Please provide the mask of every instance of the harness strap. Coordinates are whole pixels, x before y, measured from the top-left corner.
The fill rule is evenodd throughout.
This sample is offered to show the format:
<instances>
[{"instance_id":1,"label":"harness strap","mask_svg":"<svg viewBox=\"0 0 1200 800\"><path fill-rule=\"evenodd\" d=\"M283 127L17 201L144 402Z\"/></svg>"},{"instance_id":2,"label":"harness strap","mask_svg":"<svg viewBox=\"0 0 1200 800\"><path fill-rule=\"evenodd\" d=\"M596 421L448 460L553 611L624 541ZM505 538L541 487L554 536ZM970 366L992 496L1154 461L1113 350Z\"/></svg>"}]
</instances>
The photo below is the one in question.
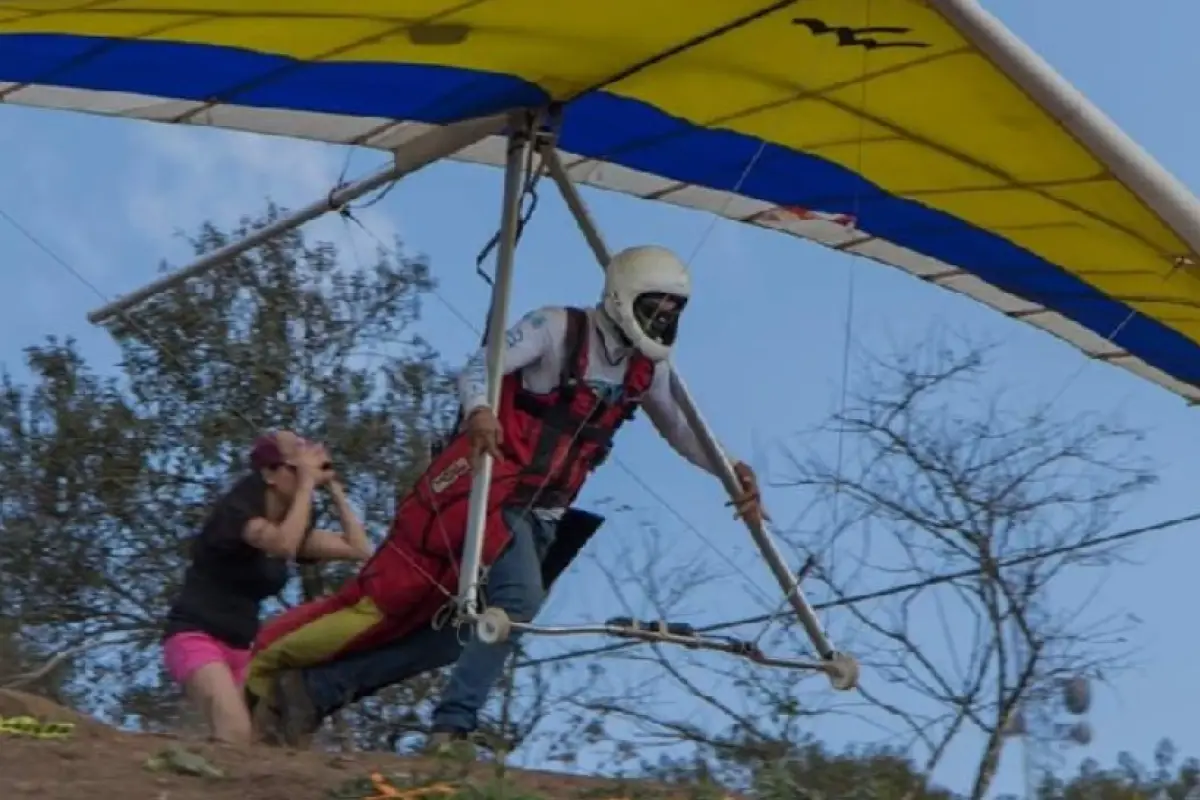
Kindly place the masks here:
<instances>
[{"instance_id":1,"label":"harness strap","mask_svg":"<svg viewBox=\"0 0 1200 800\"><path fill-rule=\"evenodd\" d=\"M581 309L567 306L567 323L564 341L564 354L560 377L560 390L569 404L576 386L586 376L587 358L587 313ZM434 439L429 445L430 457L434 458L443 451L450 441L462 428L465 418L464 410L460 404L456 412L454 422L449 432ZM545 413L545 404L539 404L525 396L525 392L516 392L515 405L527 413L539 416ZM487 347L486 329L481 338L481 347ZM512 379L519 381L521 371L517 371Z\"/></svg>"},{"instance_id":2,"label":"harness strap","mask_svg":"<svg viewBox=\"0 0 1200 800\"><path fill-rule=\"evenodd\" d=\"M573 399L576 387L586 378L589 332L587 314L581 309L573 307L566 307L567 320L564 341L564 357L561 364L560 385L560 404L569 404Z\"/></svg>"}]
</instances>

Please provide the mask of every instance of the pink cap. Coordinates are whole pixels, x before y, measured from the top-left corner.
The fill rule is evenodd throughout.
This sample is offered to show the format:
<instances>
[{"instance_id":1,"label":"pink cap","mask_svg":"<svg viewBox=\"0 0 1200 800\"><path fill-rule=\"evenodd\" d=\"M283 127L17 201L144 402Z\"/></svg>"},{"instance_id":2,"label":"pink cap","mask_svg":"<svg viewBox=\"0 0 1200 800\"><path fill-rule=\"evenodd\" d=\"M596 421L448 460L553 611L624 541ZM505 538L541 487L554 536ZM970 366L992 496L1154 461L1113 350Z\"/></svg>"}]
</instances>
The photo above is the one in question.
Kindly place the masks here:
<instances>
[{"instance_id":1,"label":"pink cap","mask_svg":"<svg viewBox=\"0 0 1200 800\"><path fill-rule=\"evenodd\" d=\"M283 455L274 434L267 434L259 437L255 440L250 453L250 463L253 469L267 469L277 467L284 463Z\"/></svg>"}]
</instances>

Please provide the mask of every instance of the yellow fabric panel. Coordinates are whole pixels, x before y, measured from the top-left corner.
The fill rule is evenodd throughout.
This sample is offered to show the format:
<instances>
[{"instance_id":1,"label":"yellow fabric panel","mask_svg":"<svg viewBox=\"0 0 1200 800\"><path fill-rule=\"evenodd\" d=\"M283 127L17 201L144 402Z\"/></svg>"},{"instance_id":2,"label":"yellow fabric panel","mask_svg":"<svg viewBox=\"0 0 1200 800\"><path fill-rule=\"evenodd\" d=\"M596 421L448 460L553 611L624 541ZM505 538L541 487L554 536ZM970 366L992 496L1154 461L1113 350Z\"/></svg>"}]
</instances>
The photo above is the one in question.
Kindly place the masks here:
<instances>
[{"instance_id":1,"label":"yellow fabric panel","mask_svg":"<svg viewBox=\"0 0 1200 800\"><path fill-rule=\"evenodd\" d=\"M332 50L377 34L386 28L377 22L351 18L328 20L317 18L298 18L281 21L267 16L239 18L221 18L193 12L173 14L142 12L114 13L110 10L56 15L44 15L4 21L2 31L14 33L69 33L100 37L182 42L196 44L216 44L285 55L300 59L319 59Z\"/></svg>"},{"instance_id":2,"label":"yellow fabric panel","mask_svg":"<svg viewBox=\"0 0 1200 800\"><path fill-rule=\"evenodd\" d=\"M1175 257L1189 252L1183 242L1129 191L1115 182L1091 154L927 6L907 0L806 0L796 12L841 25L910 27L912 34L878 36L880 40L911 39L931 44L927 49L838 47L832 36L816 36L784 19L765 20L716 40L609 89L639 99L698 123L720 120L720 126L834 161L855 171L893 195L911 198L1006 238L1149 314L1152 308L1135 300L1153 283L1155 294L1192 303L1200 299L1200 285L1191 275L1173 271ZM686 91L692 67L706 75L702 91ZM1200 342L1199 314L1184 333ZM726 67L718 77L706 68L715 62Z\"/></svg>"},{"instance_id":3,"label":"yellow fabric panel","mask_svg":"<svg viewBox=\"0 0 1200 800\"><path fill-rule=\"evenodd\" d=\"M249 665L246 684L251 692L260 697L268 696L273 679L279 671L310 666L325 662L358 637L384 621L385 616L369 598L364 598L354 605L340 609L312 620L273 641L266 647L255 652Z\"/></svg>"},{"instance_id":4,"label":"yellow fabric panel","mask_svg":"<svg viewBox=\"0 0 1200 800\"><path fill-rule=\"evenodd\" d=\"M621 71L630 64L762 6L761 0L653 0L661 12L646 14L646 5L623 1L592 6L583 15L576 6L551 6L543 0L508 0L477 3L448 2L444 0L407 0L403 4L338 0L192 0L117 0L97 9L43 14L3 25L4 31L134 38L236 47L293 57L337 60L442 65L516 75L564 95ZM471 33L461 45L434 47L412 43L405 29L426 19L467 24ZM462 12L446 13L458 5L467 7Z\"/></svg>"},{"instance_id":5,"label":"yellow fabric panel","mask_svg":"<svg viewBox=\"0 0 1200 800\"><path fill-rule=\"evenodd\" d=\"M950 24L922 0L802 0L646 68L606 88L614 94L645 102L698 125L721 127L824 158L856 171L894 196L911 198L1010 240L1150 315L1158 313L1138 298L1152 285L1156 296L1185 310L1200 304L1200 280L1173 270L1176 257L1188 254L1184 243L1131 193L1110 177L1090 153L964 40ZM764 0L606 0L602 3L550 3L545 0L493 0L472 3L441 0L118 0L76 12L79 2L43 2L37 14L19 15L25 3L0 3L0 32L55 33L164 40L238 47L306 59L432 64L509 74L537 83L561 99L719 26L766 7ZM820 19L832 26L909 28L909 32L869 34L882 42L915 41L929 45L921 48L839 46L834 35L817 35L792 20L797 17ZM432 46L414 43L405 30L417 20L467 25L462 43ZM1175 327L1200 343L1200 312L1182 311Z\"/></svg>"}]
</instances>

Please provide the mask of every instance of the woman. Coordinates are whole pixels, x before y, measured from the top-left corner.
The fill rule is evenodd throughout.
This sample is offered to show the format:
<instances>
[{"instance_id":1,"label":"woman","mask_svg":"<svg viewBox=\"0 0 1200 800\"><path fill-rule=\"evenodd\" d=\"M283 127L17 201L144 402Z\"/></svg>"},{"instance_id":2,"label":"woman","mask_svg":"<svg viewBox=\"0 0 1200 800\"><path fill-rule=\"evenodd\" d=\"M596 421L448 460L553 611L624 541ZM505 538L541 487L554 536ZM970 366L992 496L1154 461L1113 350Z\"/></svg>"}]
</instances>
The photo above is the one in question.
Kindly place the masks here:
<instances>
[{"instance_id":1,"label":"woman","mask_svg":"<svg viewBox=\"0 0 1200 800\"><path fill-rule=\"evenodd\" d=\"M325 448L286 431L263 436L255 443L250 456L251 471L218 501L193 544L192 559L181 590L168 614L163 646L167 670L205 714L214 740L247 744L251 738L251 720L241 692L252 643L258 631L261 601L282 591L288 581L290 561L363 560L371 555L371 544L334 475ZM312 528L312 504L315 490L327 486L334 502L345 536Z\"/></svg>"}]
</instances>

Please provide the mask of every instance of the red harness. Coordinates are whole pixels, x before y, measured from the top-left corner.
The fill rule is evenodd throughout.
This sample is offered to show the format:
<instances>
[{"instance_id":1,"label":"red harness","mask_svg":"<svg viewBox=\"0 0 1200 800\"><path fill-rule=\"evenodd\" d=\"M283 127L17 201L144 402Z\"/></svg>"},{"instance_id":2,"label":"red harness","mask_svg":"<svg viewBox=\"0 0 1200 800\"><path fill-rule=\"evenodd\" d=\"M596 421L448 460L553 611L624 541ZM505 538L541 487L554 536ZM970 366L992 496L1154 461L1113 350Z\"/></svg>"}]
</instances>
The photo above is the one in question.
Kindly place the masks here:
<instances>
[{"instance_id":1,"label":"red harness","mask_svg":"<svg viewBox=\"0 0 1200 800\"><path fill-rule=\"evenodd\" d=\"M617 430L635 414L652 382L655 364L638 353L628 363L620 398L605 399L586 383L591 327L586 311L568 308L561 384L546 395L524 390L520 371L504 377L498 419L503 429L502 458L494 464L484 535L482 563L492 564L512 538L503 518L504 509L566 508L573 502L590 473L605 460ZM334 595L290 611L264 629L257 646L261 648L314 619L368 599L384 616L379 624L357 634L341 646L341 652L360 650L396 638L429 623L456 590L472 482L471 442L460 432L440 451L412 489L399 502L389 536L363 568Z\"/></svg>"},{"instance_id":2,"label":"red harness","mask_svg":"<svg viewBox=\"0 0 1200 800\"><path fill-rule=\"evenodd\" d=\"M654 377L654 363L636 351L628 364L620 396L608 401L586 383L592 326L585 311L569 307L560 385L547 394L536 394L525 389L519 372L504 378L498 419L504 434L502 448L506 457L522 467L505 493L509 506L567 508L574 501L590 473L603 463L610 451L617 430L636 413Z\"/></svg>"}]
</instances>

